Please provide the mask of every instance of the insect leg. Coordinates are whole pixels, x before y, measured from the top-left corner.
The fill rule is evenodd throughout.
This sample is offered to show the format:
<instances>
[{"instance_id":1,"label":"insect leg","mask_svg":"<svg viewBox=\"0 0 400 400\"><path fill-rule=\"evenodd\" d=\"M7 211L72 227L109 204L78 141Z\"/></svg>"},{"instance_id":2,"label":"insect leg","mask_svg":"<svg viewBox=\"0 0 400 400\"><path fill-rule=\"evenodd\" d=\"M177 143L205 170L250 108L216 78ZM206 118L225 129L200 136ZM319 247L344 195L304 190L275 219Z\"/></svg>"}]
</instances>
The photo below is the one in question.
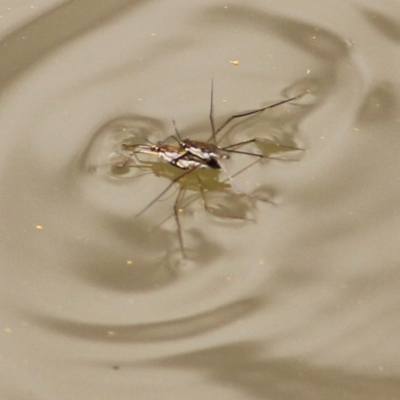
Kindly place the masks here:
<instances>
[{"instance_id":1,"label":"insect leg","mask_svg":"<svg viewBox=\"0 0 400 400\"><path fill-rule=\"evenodd\" d=\"M254 110L234 115L230 117L216 130L214 130L214 134L213 135L214 139L217 134L224 128L233 120L239 118L250 116L264 111L284 104L295 100L303 96L308 93L310 92L308 90L296 96L278 102L271 105Z\"/></svg>"},{"instance_id":2,"label":"insect leg","mask_svg":"<svg viewBox=\"0 0 400 400\"><path fill-rule=\"evenodd\" d=\"M204 190L204 185L199 175L197 175L197 176L199 183L200 192L204 209L208 212L214 215L218 215L218 214L215 209L209 206L207 201L206 194L207 190L208 189ZM239 216L238 215L228 214L230 215L225 214L224 217L232 219L245 220L254 221L253 219ZM227 180L230 180L232 185L237 193L246 197L252 197L244 193L234 185L230 176L226 173L227 177Z\"/></svg>"},{"instance_id":3,"label":"insect leg","mask_svg":"<svg viewBox=\"0 0 400 400\"><path fill-rule=\"evenodd\" d=\"M280 147L293 150L299 150L304 151L304 149L299 147L281 144L268 139L264 139L255 138L247 140L223 147L224 152L225 151L229 151L234 150L238 147L245 146L243 145L260 142L261 143L266 143L274 145L278 147Z\"/></svg>"},{"instance_id":4,"label":"insect leg","mask_svg":"<svg viewBox=\"0 0 400 400\"><path fill-rule=\"evenodd\" d=\"M172 139L179 143L181 140L179 133L175 125L175 120L172 120L173 123L175 128L176 136L174 135L170 135L161 141L157 143L162 144L163 144L167 142L170 139Z\"/></svg>"},{"instance_id":5,"label":"insect leg","mask_svg":"<svg viewBox=\"0 0 400 400\"><path fill-rule=\"evenodd\" d=\"M212 141L215 146L216 144L216 135L220 129L217 131L215 130L214 115L213 93L213 80L211 80L211 93L210 108L210 112L209 117L211 126L212 134Z\"/></svg>"},{"instance_id":6,"label":"insect leg","mask_svg":"<svg viewBox=\"0 0 400 400\"><path fill-rule=\"evenodd\" d=\"M153 205L166 193L167 193L172 186L181 179L188 174L192 172L192 170L187 170L176 178L172 180L162 192L158 195L143 209L138 213L134 216L136 217L140 216L142 214L146 211Z\"/></svg>"},{"instance_id":7,"label":"insect leg","mask_svg":"<svg viewBox=\"0 0 400 400\"><path fill-rule=\"evenodd\" d=\"M126 157L122 163L123 164L118 165L119 168L123 168L127 166L127 165L132 159L132 157L134 157L138 160L137 156L135 151L131 151L127 157Z\"/></svg>"},{"instance_id":8,"label":"insect leg","mask_svg":"<svg viewBox=\"0 0 400 400\"><path fill-rule=\"evenodd\" d=\"M277 204L273 201L272 200L261 197L254 195L248 194L241 191L238 192L238 193L250 198L253 199L260 201L269 203L275 205ZM238 171L232 175L231 175L229 179L226 179L226 181L228 180L232 181L232 179L240 174L250 168L261 160L259 158L257 159L248 165ZM235 186L232 187L236 188Z\"/></svg>"},{"instance_id":9,"label":"insect leg","mask_svg":"<svg viewBox=\"0 0 400 400\"><path fill-rule=\"evenodd\" d=\"M196 173L199 184L200 192L203 206L205 210L211 213L212 213L212 208L208 206L207 200L206 197L206 190L204 190L204 185L200 178L199 174L197 174Z\"/></svg>"},{"instance_id":10,"label":"insect leg","mask_svg":"<svg viewBox=\"0 0 400 400\"><path fill-rule=\"evenodd\" d=\"M177 196L173 207L175 219L178 231L179 244L183 259L187 258L186 257L184 246L183 238L180 221L179 216L179 214L181 211L180 205L184 197L185 189L181 187Z\"/></svg>"},{"instance_id":11,"label":"insect leg","mask_svg":"<svg viewBox=\"0 0 400 400\"><path fill-rule=\"evenodd\" d=\"M177 128L176 121L173 119L172 121L173 123L176 136L175 138L172 134L170 137L171 137L178 141L178 143L183 141L182 140L182 139Z\"/></svg>"}]
</instances>

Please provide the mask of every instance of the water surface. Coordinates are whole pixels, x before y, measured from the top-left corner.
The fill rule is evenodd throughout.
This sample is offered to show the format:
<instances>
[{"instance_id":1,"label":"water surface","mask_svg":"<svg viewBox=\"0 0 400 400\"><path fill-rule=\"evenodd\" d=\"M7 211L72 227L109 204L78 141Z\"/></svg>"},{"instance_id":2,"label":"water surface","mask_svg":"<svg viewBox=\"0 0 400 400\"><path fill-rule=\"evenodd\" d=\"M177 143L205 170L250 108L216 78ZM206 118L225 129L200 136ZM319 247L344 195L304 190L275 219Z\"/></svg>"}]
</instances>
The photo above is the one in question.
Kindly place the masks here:
<instances>
[{"instance_id":1,"label":"water surface","mask_svg":"<svg viewBox=\"0 0 400 400\"><path fill-rule=\"evenodd\" d=\"M33 2L8 3L0 9L2 37L0 75L1 183L1 261L1 307L2 337L0 389L4 399L210 399L313 399L386 400L399 398L399 246L400 188L398 175L399 123L399 72L400 7L392 2L331 1L316 5L313 1L248 2L112 1L47 1L37 5ZM214 82L215 121L218 126L231 115L269 105L309 89L309 96L231 125L225 143L260 137L305 148L290 161L262 161L234 178L236 188L225 189L210 200L227 214L242 213L239 220L206 212L196 190L187 191L197 197L181 213L182 232L189 257L182 263L175 221L171 217L176 188L137 219L135 215L173 180L157 168L140 177L114 169L122 141L129 139L162 140L174 133L173 118L184 138L209 139L210 80ZM225 164L231 175L253 160L236 155ZM268 198L273 203L239 195L236 190Z\"/></svg>"}]
</instances>

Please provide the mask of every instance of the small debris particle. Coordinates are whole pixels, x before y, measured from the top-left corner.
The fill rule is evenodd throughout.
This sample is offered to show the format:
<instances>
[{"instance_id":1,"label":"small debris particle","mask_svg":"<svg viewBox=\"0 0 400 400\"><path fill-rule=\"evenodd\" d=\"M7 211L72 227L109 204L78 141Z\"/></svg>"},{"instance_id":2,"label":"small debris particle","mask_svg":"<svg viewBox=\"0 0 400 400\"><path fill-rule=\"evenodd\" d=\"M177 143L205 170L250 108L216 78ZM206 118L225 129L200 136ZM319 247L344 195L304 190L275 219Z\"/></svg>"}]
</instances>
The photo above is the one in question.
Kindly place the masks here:
<instances>
[{"instance_id":1,"label":"small debris particle","mask_svg":"<svg viewBox=\"0 0 400 400\"><path fill-rule=\"evenodd\" d=\"M36 229L39 230L43 230L43 226L41 225L36 225Z\"/></svg>"},{"instance_id":2,"label":"small debris particle","mask_svg":"<svg viewBox=\"0 0 400 400\"><path fill-rule=\"evenodd\" d=\"M7 333L12 333L13 332L11 328L7 327L8 328L4 328L4 331Z\"/></svg>"},{"instance_id":3,"label":"small debris particle","mask_svg":"<svg viewBox=\"0 0 400 400\"><path fill-rule=\"evenodd\" d=\"M349 47L353 47L354 44L352 40L351 39L347 39L344 41L347 46Z\"/></svg>"},{"instance_id":4,"label":"small debris particle","mask_svg":"<svg viewBox=\"0 0 400 400\"><path fill-rule=\"evenodd\" d=\"M126 263L128 265L132 265L133 263L133 261L131 260L127 260Z\"/></svg>"},{"instance_id":5,"label":"small debris particle","mask_svg":"<svg viewBox=\"0 0 400 400\"><path fill-rule=\"evenodd\" d=\"M233 60L229 62L231 63L230 64L237 66L239 65L239 61L237 60Z\"/></svg>"}]
</instances>

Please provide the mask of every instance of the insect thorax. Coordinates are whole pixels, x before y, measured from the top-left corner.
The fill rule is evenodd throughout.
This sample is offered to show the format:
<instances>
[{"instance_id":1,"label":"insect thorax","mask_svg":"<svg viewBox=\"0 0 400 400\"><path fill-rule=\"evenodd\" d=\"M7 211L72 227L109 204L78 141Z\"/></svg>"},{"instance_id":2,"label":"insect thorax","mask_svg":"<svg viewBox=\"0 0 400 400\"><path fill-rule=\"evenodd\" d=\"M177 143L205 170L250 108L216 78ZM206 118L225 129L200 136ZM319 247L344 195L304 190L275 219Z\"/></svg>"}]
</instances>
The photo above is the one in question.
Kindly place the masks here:
<instances>
[{"instance_id":1,"label":"insect thorax","mask_svg":"<svg viewBox=\"0 0 400 400\"><path fill-rule=\"evenodd\" d=\"M217 146L213 144L199 141L195 141L190 139L184 139L181 141L181 145L185 150L199 158L206 161L216 161L216 159L224 159L229 158L229 155ZM210 165L208 166L211 168L215 168Z\"/></svg>"}]
</instances>

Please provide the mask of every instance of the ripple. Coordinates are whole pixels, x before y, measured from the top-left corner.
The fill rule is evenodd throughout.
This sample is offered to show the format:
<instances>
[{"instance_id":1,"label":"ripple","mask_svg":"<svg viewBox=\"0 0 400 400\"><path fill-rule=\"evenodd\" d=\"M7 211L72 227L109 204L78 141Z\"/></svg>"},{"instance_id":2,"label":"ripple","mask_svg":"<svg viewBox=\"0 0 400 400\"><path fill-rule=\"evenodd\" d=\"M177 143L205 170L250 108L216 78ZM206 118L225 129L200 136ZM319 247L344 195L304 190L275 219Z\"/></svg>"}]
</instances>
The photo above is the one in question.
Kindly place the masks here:
<instances>
[{"instance_id":1,"label":"ripple","mask_svg":"<svg viewBox=\"0 0 400 400\"><path fill-rule=\"evenodd\" d=\"M398 374L397 324L392 311L399 302L397 265L398 197L398 111L397 56L398 28L389 9L375 10L344 1L341 7L303 2L295 9L284 2L270 4L254 1L248 4L212 2L176 4L159 1L118 1L108 4L88 1L58 3L4 36L2 49L0 120L1 135L2 289L1 293L5 346L2 360L8 371L26 371L17 377L10 372L6 386L11 398L70 398L70 388L82 387L82 398L115 398L115 374L120 374L121 398L132 398L133 389L142 388L148 399L174 386L179 399L188 388L183 384L199 379L200 395L219 392L222 397L241 398L244 393L261 398L272 396L284 399L287 393L340 397L336 387L344 387L343 397L361 398L375 392L387 397L397 395L392 378ZM221 146L260 137L249 149L268 155L278 151L283 160L265 160L245 169L252 159L238 154L223 162L228 174L208 172L210 213L204 209L198 184L188 179L172 187L141 216L135 216L176 179L176 169L144 158L119 168L127 155L120 151L123 141L162 141L174 133L173 118L183 138L209 139L210 80L214 82L214 108L217 127L231 115L262 107L309 90L303 98L231 124L219 138ZM188 261L182 262L172 205L185 182L188 197L180 217ZM266 140L303 149L296 152L283 152L281 147L268 145ZM119 370L101 370L103 364L124 366ZM135 374L122 375L124 368L135 368ZM304 383L292 377L306 375Z\"/></svg>"}]
</instances>

